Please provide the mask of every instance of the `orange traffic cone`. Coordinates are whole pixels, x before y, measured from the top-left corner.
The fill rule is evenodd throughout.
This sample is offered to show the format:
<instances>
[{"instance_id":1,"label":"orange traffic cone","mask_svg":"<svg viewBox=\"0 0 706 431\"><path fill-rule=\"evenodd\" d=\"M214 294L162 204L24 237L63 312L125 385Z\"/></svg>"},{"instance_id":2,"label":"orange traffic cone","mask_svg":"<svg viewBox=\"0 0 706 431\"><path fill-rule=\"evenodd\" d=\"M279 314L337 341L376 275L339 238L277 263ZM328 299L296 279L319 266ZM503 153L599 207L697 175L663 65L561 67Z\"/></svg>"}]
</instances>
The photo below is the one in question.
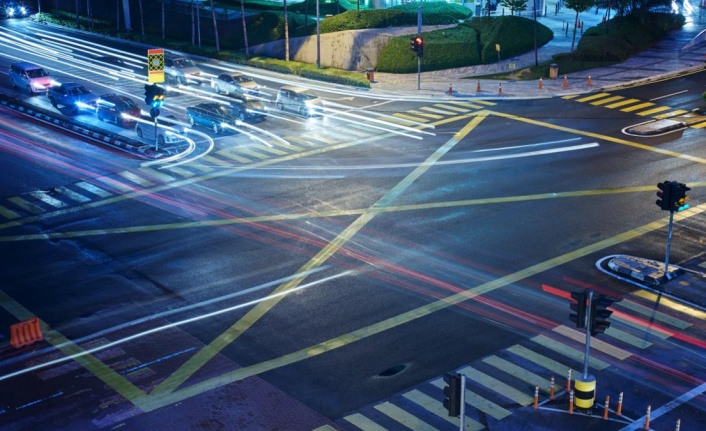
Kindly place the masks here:
<instances>
[{"instance_id":1,"label":"orange traffic cone","mask_svg":"<svg viewBox=\"0 0 706 431\"><path fill-rule=\"evenodd\" d=\"M477 82L477 87L476 91L479 92L481 92L481 87L479 79Z\"/></svg>"},{"instance_id":2,"label":"orange traffic cone","mask_svg":"<svg viewBox=\"0 0 706 431\"><path fill-rule=\"evenodd\" d=\"M499 83L498 92L499 95L503 94L502 93L502 85L503 84Z\"/></svg>"},{"instance_id":3,"label":"orange traffic cone","mask_svg":"<svg viewBox=\"0 0 706 431\"><path fill-rule=\"evenodd\" d=\"M587 84L587 86L592 86L592 79L590 74L588 77Z\"/></svg>"},{"instance_id":4,"label":"orange traffic cone","mask_svg":"<svg viewBox=\"0 0 706 431\"><path fill-rule=\"evenodd\" d=\"M565 88L569 87L568 86L568 82L566 74L564 77L562 86Z\"/></svg>"},{"instance_id":5,"label":"orange traffic cone","mask_svg":"<svg viewBox=\"0 0 706 431\"><path fill-rule=\"evenodd\" d=\"M543 81L541 76L539 79L538 89L539 88L540 90L543 89Z\"/></svg>"}]
</instances>

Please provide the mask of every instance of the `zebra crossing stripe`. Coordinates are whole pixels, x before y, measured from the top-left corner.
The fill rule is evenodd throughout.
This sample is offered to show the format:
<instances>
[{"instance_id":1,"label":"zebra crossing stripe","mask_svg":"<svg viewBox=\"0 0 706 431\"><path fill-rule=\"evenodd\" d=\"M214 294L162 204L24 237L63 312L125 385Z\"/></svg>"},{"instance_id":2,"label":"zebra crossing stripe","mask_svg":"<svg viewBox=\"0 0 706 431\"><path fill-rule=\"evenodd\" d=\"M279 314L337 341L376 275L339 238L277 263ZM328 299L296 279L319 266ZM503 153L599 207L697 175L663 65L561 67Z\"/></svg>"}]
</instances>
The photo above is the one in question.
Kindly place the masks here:
<instances>
[{"instance_id":1,"label":"zebra crossing stripe","mask_svg":"<svg viewBox=\"0 0 706 431\"><path fill-rule=\"evenodd\" d=\"M605 331L608 336L641 349L646 349L654 344L642 338L633 335L624 331L616 329L612 326Z\"/></svg>"},{"instance_id":2,"label":"zebra crossing stripe","mask_svg":"<svg viewBox=\"0 0 706 431\"><path fill-rule=\"evenodd\" d=\"M329 425L323 425L323 426L315 428L315 429L311 431L335 431L337 430Z\"/></svg>"},{"instance_id":3,"label":"zebra crossing stripe","mask_svg":"<svg viewBox=\"0 0 706 431\"><path fill-rule=\"evenodd\" d=\"M287 142L288 143L280 142L279 140L273 139L268 141L267 140L268 144L281 148L282 148L290 152L299 152L303 150L303 148L297 146Z\"/></svg>"},{"instance_id":4,"label":"zebra crossing stripe","mask_svg":"<svg viewBox=\"0 0 706 431\"><path fill-rule=\"evenodd\" d=\"M448 102L450 103L459 105L464 106L477 107L473 104L479 104L489 106L495 106L496 104L495 102L483 100L474 100L474 102L473 103L465 102Z\"/></svg>"},{"instance_id":5,"label":"zebra crossing stripe","mask_svg":"<svg viewBox=\"0 0 706 431\"><path fill-rule=\"evenodd\" d=\"M627 99L608 105L604 107L611 109L616 108L630 104L635 103L641 101L638 99Z\"/></svg>"},{"instance_id":6,"label":"zebra crossing stripe","mask_svg":"<svg viewBox=\"0 0 706 431\"><path fill-rule=\"evenodd\" d=\"M34 191L29 193L32 197L45 203L55 208L62 208L66 206L66 203L49 195L45 192L39 191Z\"/></svg>"},{"instance_id":7,"label":"zebra crossing stripe","mask_svg":"<svg viewBox=\"0 0 706 431\"><path fill-rule=\"evenodd\" d=\"M524 393L509 385L475 369L472 367L468 366L459 371L459 372L468 376L471 376L472 380L515 402L520 405L525 406L533 403L534 397L528 393Z\"/></svg>"},{"instance_id":8,"label":"zebra crossing stripe","mask_svg":"<svg viewBox=\"0 0 706 431\"><path fill-rule=\"evenodd\" d=\"M666 314L662 312L654 310L653 308L642 305L628 299L625 299L620 302L620 306L624 307L630 310L643 315L651 319L655 319L681 329L685 329L692 326L690 323Z\"/></svg>"},{"instance_id":9,"label":"zebra crossing stripe","mask_svg":"<svg viewBox=\"0 0 706 431\"><path fill-rule=\"evenodd\" d=\"M223 167L230 167L231 165L229 162L221 160L212 156L208 155L202 157L202 160L212 164L217 165Z\"/></svg>"},{"instance_id":10,"label":"zebra crossing stripe","mask_svg":"<svg viewBox=\"0 0 706 431\"><path fill-rule=\"evenodd\" d=\"M671 110L671 107L665 106L661 106L646 111L638 112L637 115L642 116L646 116L654 114L660 112Z\"/></svg>"},{"instance_id":11,"label":"zebra crossing stripe","mask_svg":"<svg viewBox=\"0 0 706 431\"><path fill-rule=\"evenodd\" d=\"M421 107L418 109L422 110L427 111L434 113L446 115L457 115L458 113L457 111L451 110L442 109L430 107ZM407 111L410 113L415 114L419 113L416 111ZM470 110L464 109L465 112L470 112ZM441 105L442 108L446 108L445 106ZM440 105L436 105L434 106L438 106ZM463 108L459 108L457 109L461 109ZM442 118L444 117L439 117Z\"/></svg>"},{"instance_id":12,"label":"zebra crossing stripe","mask_svg":"<svg viewBox=\"0 0 706 431\"><path fill-rule=\"evenodd\" d=\"M209 173L214 171L214 169L206 165L200 163L196 163L194 164L190 164L189 166L202 172L203 173Z\"/></svg>"},{"instance_id":13,"label":"zebra crossing stripe","mask_svg":"<svg viewBox=\"0 0 706 431\"><path fill-rule=\"evenodd\" d=\"M377 424L373 421L359 413L356 413L351 415L344 417L345 420L364 431L387 431L386 429Z\"/></svg>"},{"instance_id":14,"label":"zebra crossing stripe","mask_svg":"<svg viewBox=\"0 0 706 431\"><path fill-rule=\"evenodd\" d=\"M624 99L624 96L613 96L607 98L596 101L591 102L590 104L595 106L599 106L619 100Z\"/></svg>"},{"instance_id":15,"label":"zebra crossing stripe","mask_svg":"<svg viewBox=\"0 0 706 431\"><path fill-rule=\"evenodd\" d=\"M268 154L263 154L259 152L249 148L243 147L236 147L238 148L234 148L230 151L234 152L248 156L251 156L261 160L269 159L271 156Z\"/></svg>"},{"instance_id":16,"label":"zebra crossing stripe","mask_svg":"<svg viewBox=\"0 0 706 431\"><path fill-rule=\"evenodd\" d=\"M599 93L577 99L575 100L578 102L586 102L597 99L605 97L611 95L608 93Z\"/></svg>"},{"instance_id":17,"label":"zebra crossing stripe","mask_svg":"<svg viewBox=\"0 0 706 431\"><path fill-rule=\"evenodd\" d=\"M701 123L690 125L691 128L700 129L706 127L706 122L701 122Z\"/></svg>"},{"instance_id":18,"label":"zebra crossing stripe","mask_svg":"<svg viewBox=\"0 0 706 431\"><path fill-rule=\"evenodd\" d=\"M188 178L193 177L195 174L192 172L177 166L170 166L172 167L168 167L169 171L173 172L183 177Z\"/></svg>"},{"instance_id":19,"label":"zebra crossing stripe","mask_svg":"<svg viewBox=\"0 0 706 431\"><path fill-rule=\"evenodd\" d=\"M92 184L83 181L74 184L78 187L90 193L102 198L106 198L112 196L112 193Z\"/></svg>"},{"instance_id":20,"label":"zebra crossing stripe","mask_svg":"<svg viewBox=\"0 0 706 431\"><path fill-rule=\"evenodd\" d=\"M633 319L627 319L618 314L615 314L610 318L615 321L635 328L652 336L655 336L662 339L668 339L673 334L662 329L653 327L652 324L644 321L636 321Z\"/></svg>"},{"instance_id":21,"label":"zebra crossing stripe","mask_svg":"<svg viewBox=\"0 0 706 431\"><path fill-rule=\"evenodd\" d=\"M163 173L151 168L147 167L140 168L140 172L146 175L163 183L167 183L173 181L174 177Z\"/></svg>"},{"instance_id":22,"label":"zebra crossing stripe","mask_svg":"<svg viewBox=\"0 0 706 431\"><path fill-rule=\"evenodd\" d=\"M635 105L625 108L619 110L622 112L631 112L650 107L655 105L654 103L650 102L646 102Z\"/></svg>"},{"instance_id":23,"label":"zebra crossing stripe","mask_svg":"<svg viewBox=\"0 0 706 431\"><path fill-rule=\"evenodd\" d=\"M106 184L123 192L130 192L135 189L131 186L118 181L109 177L103 176L101 177L96 177L95 180L100 181Z\"/></svg>"},{"instance_id":24,"label":"zebra crossing stripe","mask_svg":"<svg viewBox=\"0 0 706 431\"><path fill-rule=\"evenodd\" d=\"M461 419L454 417L449 417L448 412L439 399L433 398L416 389L403 395L404 397L437 416L457 426L459 425ZM483 430L484 426L478 422L466 416L465 420L466 428L475 431Z\"/></svg>"},{"instance_id":25,"label":"zebra crossing stripe","mask_svg":"<svg viewBox=\"0 0 706 431\"><path fill-rule=\"evenodd\" d=\"M337 143L339 141L326 138L318 134L304 133L302 136L311 140L321 142L327 145L332 145Z\"/></svg>"},{"instance_id":26,"label":"zebra crossing stripe","mask_svg":"<svg viewBox=\"0 0 706 431\"><path fill-rule=\"evenodd\" d=\"M493 355L483 359L484 362L528 384L527 389L528 391L538 385L544 393L549 393L551 384L549 380L546 379L504 359Z\"/></svg>"},{"instance_id":27,"label":"zebra crossing stripe","mask_svg":"<svg viewBox=\"0 0 706 431\"><path fill-rule=\"evenodd\" d=\"M460 107L451 105L443 104L436 104L435 107L438 107L444 109L449 109L458 113L467 113L472 111L466 107Z\"/></svg>"},{"instance_id":28,"label":"zebra crossing stripe","mask_svg":"<svg viewBox=\"0 0 706 431\"><path fill-rule=\"evenodd\" d=\"M20 208L32 214L40 214L44 212L44 209L36 205L31 203L20 197L12 197L7 199Z\"/></svg>"},{"instance_id":29,"label":"zebra crossing stripe","mask_svg":"<svg viewBox=\"0 0 706 431\"><path fill-rule=\"evenodd\" d=\"M444 115L441 115L423 112L414 110L407 111L415 115L418 115L429 118L434 119L439 119L444 118Z\"/></svg>"},{"instance_id":30,"label":"zebra crossing stripe","mask_svg":"<svg viewBox=\"0 0 706 431\"><path fill-rule=\"evenodd\" d=\"M555 375L560 376L566 375L570 367L555 360L540 354L521 345L515 345L505 349L508 351L520 357L536 364L554 373ZM573 369L571 374L575 375L579 372Z\"/></svg>"},{"instance_id":31,"label":"zebra crossing stripe","mask_svg":"<svg viewBox=\"0 0 706 431\"><path fill-rule=\"evenodd\" d=\"M21 216L19 214L1 205L0 206L0 216L2 216L7 219L13 219L18 218Z\"/></svg>"},{"instance_id":32,"label":"zebra crossing stripe","mask_svg":"<svg viewBox=\"0 0 706 431\"><path fill-rule=\"evenodd\" d=\"M63 186L61 186L56 188L56 191L61 194L76 202L82 203L89 202L91 199L74 191Z\"/></svg>"},{"instance_id":33,"label":"zebra crossing stripe","mask_svg":"<svg viewBox=\"0 0 706 431\"><path fill-rule=\"evenodd\" d=\"M416 431L437 431L436 429L420 419L389 402L385 402L374 407L377 410L405 426Z\"/></svg>"},{"instance_id":34,"label":"zebra crossing stripe","mask_svg":"<svg viewBox=\"0 0 706 431\"><path fill-rule=\"evenodd\" d=\"M677 302L665 297L661 297L659 300L661 305L682 313L702 320L706 319L706 312L694 308ZM634 293L634 295L650 301L657 301L658 299L657 295L651 292L640 290ZM703 263L698 266L706 267L705 263Z\"/></svg>"},{"instance_id":35,"label":"zebra crossing stripe","mask_svg":"<svg viewBox=\"0 0 706 431\"><path fill-rule=\"evenodd\" d=\"M288 155L289 153L278 149L259 144L252 144L247 148L251 148L255 149L259 151L268 152L275 155L281 156Z\"/></svg>"},{"instance_id":36,"label":"zebra crossing stripe","mask_svg":"<svg viewBox=\"0 0 706 431\"><path fill-rule=\"evenodd\" d=\"M619 348L599 339L593 339L591 343L591 347L597 350L607 354L620 360L624 360L632 356L632 353ZM568 327L564 325L560 325L552 329L556 332L578 342L585 342L585 333Z\"/></svg>"},{"instance_id":37,"label":"zebra crossing stripe","mask_svg":"<svg viewBox=\"0 0 706 431\"><path fill-rule=\"evenodd\" d=\"M470 390L466 389L466 403L488 415L498 420L500 420L512 414L511 412ZM446 383L441 379L437 379L431 383L442 391Z\"/></svg>"},{"instance_id":38,"label":"zebra crossing stripe","mask_svg":"<svg viewBox=\"0 0 706 431\"><path fill-rule=\"evenodd\" d=\"M407 115L403 113L394 113L393 116L398 118L403 119L409 120L417 122L427 122L430 120L423 118L421 118L414 116Z\"/></svg>"},{"instance_id":39,"label":"zebra crossing stripe","mask_svg":"<svg viewBox=\"0 0 706 431\"><path fill-rule=\"evenodd\" d=\"M690 111L684 110L675 110L666 113L655 116L654 118L659 119L667 118L677 116L688 113Z\"/></svg>"},{"instance_id":40,"label":"zebra crossing stripe","mask_svg":"<svg viewBox=\"0 0 706 431\"><path fill-rule=\"evenodd\" d=\"M251 161L253 160L234 154L233 154L228 150L221 150L216 153L217 155L233 160L237 162L245 164L253 162Z\"/></svg>"},{"instance_id":41,"label":"zebra crossing stripe","mask_svg":"<svg viewBox=\"0 0 706 431\"><path fill-rule=\"evenodd\" d=\"M154 183L131 172L127 171L123 171L118 173L118 175L127 180L139 185L143 187L149 187L154 185Z\"/></svg>"},{"instance_id":42,"label":"zebra crossing stripe","mask_svg":"<svg viewBox=\"0 0 706 431\"><path fill-rule=\"evenodd\" d=\"M289 141L297 143L305 146L306 147L317 147L315 146L317 145L310 141L293 136L286 136L282 139Z\"/></svg>"},{"instance_id":43,"label":"zebra crossing stripe","mask_svg":"<svg viewBox=\"0 0 706 431\"><path fill-rule=\"evenodd\" d=\"M580 363L584 363L584 351L580 351L543 335L538 335L530 340ZM609 364L601 360L594 357L589 357L589 366L595 369L600 370L607 368Z\"/></svg>"}]
</instances>

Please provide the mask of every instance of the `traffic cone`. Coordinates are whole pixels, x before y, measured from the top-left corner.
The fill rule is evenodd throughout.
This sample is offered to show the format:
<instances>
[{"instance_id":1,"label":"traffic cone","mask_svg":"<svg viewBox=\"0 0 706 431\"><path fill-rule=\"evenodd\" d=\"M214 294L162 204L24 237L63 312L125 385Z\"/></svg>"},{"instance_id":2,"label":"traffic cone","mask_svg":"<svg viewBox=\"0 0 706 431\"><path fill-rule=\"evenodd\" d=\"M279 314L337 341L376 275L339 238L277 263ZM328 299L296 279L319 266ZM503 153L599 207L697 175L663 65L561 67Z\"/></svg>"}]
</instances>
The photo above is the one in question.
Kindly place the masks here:
<instances>
[{"instance_id":1,"label":"traffic cone","mask_svg":"<svg viewBox=\"0 0 706 431\"><path fill-rule=\"evenodd\" d=\"M477 87L476 92L481 92L481 87L479 79L477 82Z\"/></svg>"},{"instance_id":2,"label":"traffic cone","mask_svg":"<svg viewBox=\"0 0 706 431\"><path fill-rule=\"evenodd\" d=\"M452 85L450 84L448 92L448 95L451 96L453 95L453 92Z\"/></svg>"},{"instance_id":3,"label":"traffic cone","mask_svg":"<svg viewBox=\"0 0 706 431\"><path fill-rule=\"evenodd\" d=\"M538 89L539 88L540 90L543 89L543 81L541 76L539 79Z\"/></svg>"},{"instance_id":4,"label":"traffic cone","mask_svg":"<svg viewBox=\"0 0 706 431\"><path fill-rule=\"evenodd\" d=\"M498 92L499 95L502 95L502 85L503 84L499 83Z\"/></svg>"},{"instance_id":5,"label":"traffic cone","mask_svg":"<svg viewBox=\"0 0 706 431\"><path fill-rule=\"evenodd\" d=\"M590 74L588 77L587 84L587 86L592 86L592 79Z\"/></svg>"},{"instance_id":6,"label":"traffic cone","mask_svg":"<svg viewBox=\"0 0 706 431\"><path fill-rule=\"evenodd\" d=\"M568 82L566 74L564 77L562 86L565 88L569 87L568 86Z\"/></svg>"}]
</instances>

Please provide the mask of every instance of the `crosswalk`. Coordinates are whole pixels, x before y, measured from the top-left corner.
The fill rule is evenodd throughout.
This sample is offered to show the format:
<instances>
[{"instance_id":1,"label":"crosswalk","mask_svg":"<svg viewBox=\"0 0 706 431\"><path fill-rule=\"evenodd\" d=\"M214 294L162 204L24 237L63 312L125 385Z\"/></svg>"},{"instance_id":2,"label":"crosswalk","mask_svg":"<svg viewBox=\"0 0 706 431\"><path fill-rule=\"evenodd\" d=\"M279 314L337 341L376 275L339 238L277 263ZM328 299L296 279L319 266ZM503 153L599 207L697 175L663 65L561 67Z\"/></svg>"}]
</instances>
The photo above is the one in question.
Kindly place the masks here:
<instances>
[{"instance_id":1,"label":"crosswalk","mask_svg":"<svg viewBox=\"0 0 706 431\"><path fill-rule=\"evenodd\" d=\"M559 325L550 330L461 367L455 371L467 376L465 399L465 430L479 431L510 417L514 409L533 405L534 391L538 385L541 396L548 398L554 379L557 392L562 390L569 375L576 376L583 367L585 332L565 325ZM616 367L634 355L642 355L659 340L664 340L691 327L689 311L680 306L672 308L673 314L655 310L645 296L637 292L613 305L612 326L598 339L592 338L589 369L598 376L611 367ZM375 431L422 430L449 431L459 429L460 419L449 416L442 402L445 383L442 377L437 377L394 396L345 415L338 423L345 430Z\"/></svg>"},{"instance_id":2,"label":"crosswalk","mask_svg":"<svg viewBox=\"0 0 706 431\"><path fill-rule=\"evenodd\" d=\"M583 103L627 113L633 113L639 116L652 118L656 120L667 119L678 119L692 128L698 129L706 127L706 117L690 111L682 109L675 109L666 105L660 105L654 102L646 101L634 98L630 98L605 92L586 95L568 95L561 97L566 100L572 100L579 103Z\"/></svg>"},{"instance_id":3,"label":"crosswalk","mask_svg":"<svg viewBox=\"0 0 706 431\"><path fill-rule=\"evenodd\" d=\"M0 198L0 221L14 221L31 216L39 216L50 212L113 198L117 196L172 184L180 184L180 180L197 179L206 174L213 178L213 173L263 162L319 150L350 142L355 142L380 136L380 124L388 124L391 129L403 125L407 127L413 123L424 123L452 118L492 106L495 102L481 101L468 102L462 101L449 101L420 107L415 110L392 114L384 120L376 119L373 127L364 121L351 122L334 130L320 127L295 134L260 139L218 149L189 163L168 165L152 165L83 180L45 190L34 191L15 196Z\"/></svg>"}]
</instances>

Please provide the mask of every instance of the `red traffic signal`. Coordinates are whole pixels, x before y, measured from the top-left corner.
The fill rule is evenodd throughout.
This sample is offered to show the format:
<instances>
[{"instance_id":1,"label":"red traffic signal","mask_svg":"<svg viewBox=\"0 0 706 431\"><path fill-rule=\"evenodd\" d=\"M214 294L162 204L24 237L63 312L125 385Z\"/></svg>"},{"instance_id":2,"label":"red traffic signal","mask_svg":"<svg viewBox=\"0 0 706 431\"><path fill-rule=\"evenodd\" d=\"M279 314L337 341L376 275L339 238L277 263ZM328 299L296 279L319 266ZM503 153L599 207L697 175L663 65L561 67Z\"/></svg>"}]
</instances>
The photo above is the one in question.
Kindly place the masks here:
<instances>
[{"instance_id":1,"label":"red traffic signal","mask_svg":"<svg viewBox=\"0 0 706 431\"><path fill-rule=\"evenodd\" d=\"M423 47L424 41L422 36L421 35L417 35L417 36L411 38L410 41L410 46L411 50L418 54L420 57L423 53Z\"/></svg>"},{"instance_id":2,"label":"red traffic signal","mask_svg":"<svg viewBox=\"0 0 706 431\"><path fill-rule=\"evenodd\" d=\"M658 183L657 188L658 186L657 196L659 199L655 202L657 206L659 206L661 210L665 210L670 211L673 209L672 190L673 181L665 181L661 183Z\"/></svg>"}]
</instances>

